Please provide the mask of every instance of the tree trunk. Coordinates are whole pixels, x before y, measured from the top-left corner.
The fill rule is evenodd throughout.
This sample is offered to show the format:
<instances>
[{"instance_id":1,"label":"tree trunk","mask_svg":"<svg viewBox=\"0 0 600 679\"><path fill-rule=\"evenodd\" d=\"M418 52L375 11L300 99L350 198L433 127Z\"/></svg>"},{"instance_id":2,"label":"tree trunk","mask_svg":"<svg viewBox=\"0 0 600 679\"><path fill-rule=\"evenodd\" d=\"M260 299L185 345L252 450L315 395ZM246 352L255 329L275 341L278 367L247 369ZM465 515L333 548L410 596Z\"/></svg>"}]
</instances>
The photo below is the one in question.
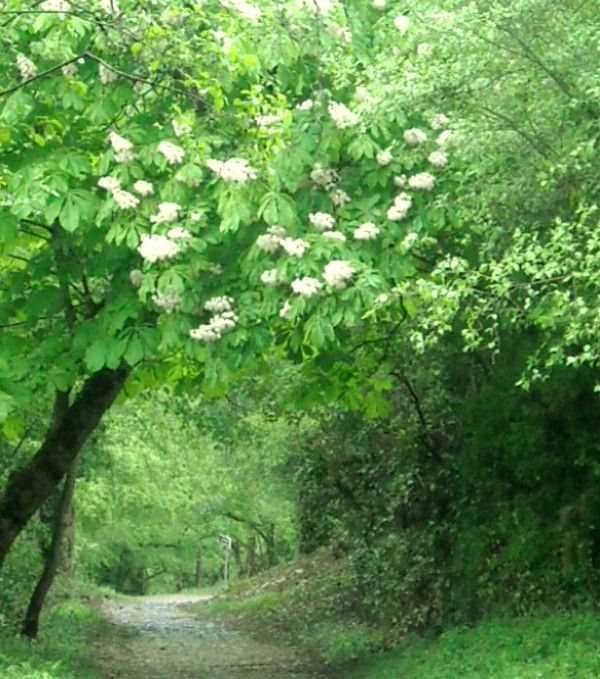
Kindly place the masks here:
<instances>
[{"instance_id":1,"label":"tree trunk","mask_svg":"<svg viewBox=\"0 0 600 679\"><path fill-rule=\"evenodd\" d=\"M32 459L22 468L11 475L4 494L0 499L0 568L15 540L31 518L60 482L87 440L116 398L127 378L130 368L122 367L116 370L103 369L89 378L57 427L49 430L42 445Z\"/></svg>"},{"instance_id":2,"label":"tree trunk","mask_svg":"<svg viewBox=\"0 0 600 679\"><path fill-rule=\"evenodd\" d=\"M51 546L46 556L43 571L31 597L29 605L23 623L22 634L31 639L37 638L39 626L39 619L46 597L53 582L61 559L63 538L65 534L72 507L72 502L79 465L80 456L78 455L69 468L66 475L58 507L55 514Z\"/></svg>"},{"instance_id":3,"label":"tree trunk","mask_svg":"<svg viewBox=\"0 0 600 679\"><path fill-rule=\"evenodd\" d=\"M203 556L201 552L198 552L196 556L195 573L195 584L196 588L200 588L202 584L203 576Z\"/></svg>"}]
</instances>

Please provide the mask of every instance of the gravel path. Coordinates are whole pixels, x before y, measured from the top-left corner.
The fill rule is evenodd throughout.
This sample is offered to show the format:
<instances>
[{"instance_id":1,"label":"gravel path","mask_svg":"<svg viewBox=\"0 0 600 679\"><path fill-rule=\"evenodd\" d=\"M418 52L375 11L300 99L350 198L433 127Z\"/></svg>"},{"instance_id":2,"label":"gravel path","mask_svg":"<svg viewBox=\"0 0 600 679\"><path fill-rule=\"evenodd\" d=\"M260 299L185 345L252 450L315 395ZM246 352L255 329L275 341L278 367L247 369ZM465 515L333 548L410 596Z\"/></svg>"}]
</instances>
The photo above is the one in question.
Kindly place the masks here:
<instances>
[{"instance_id":1,"label":"gravel path","mask_svg":"<svg viewBox=\"0 0 600 679\"><path fill-rule=\"evenodd\" d=\"M206 596L178 594L140 597L136 599L105 601L101 609L108 623L104 636L93 641L96 664L107 679L240 679L313 679L332 676L324 669L319 669L298 649L255 640L244 633L231 629L219 622L203 620L195 617L190 607L208 599Z\"/></svg>"}]
</instances>

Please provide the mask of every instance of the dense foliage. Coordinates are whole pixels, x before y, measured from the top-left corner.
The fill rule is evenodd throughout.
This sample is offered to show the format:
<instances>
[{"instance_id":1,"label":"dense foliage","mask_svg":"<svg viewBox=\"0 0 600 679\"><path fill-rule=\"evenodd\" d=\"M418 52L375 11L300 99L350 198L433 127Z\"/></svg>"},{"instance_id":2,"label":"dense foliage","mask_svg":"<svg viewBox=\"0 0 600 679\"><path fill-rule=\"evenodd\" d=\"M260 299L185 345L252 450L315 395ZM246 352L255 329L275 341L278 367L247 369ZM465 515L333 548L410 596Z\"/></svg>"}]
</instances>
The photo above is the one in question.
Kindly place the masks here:
<instances>
[{"instance_id":1,"label":"dense foliage","mask_svg":"<svg viewBox=\"0 0 600 679\"><path fill-rule=\"evenodd\" d=\"M222 535L231 537L234 574L249 575L325 545L349 566L353 606L366 620L390 623L400 632L434 630L478 619L496 608L522 614L540 605L595 601L600 559L600 508L595 491L599 469L599 204L600 35L595 4L578 0L436 1L234 0L5 1L0 8L0 484L0 565L15 542L0 578L1 622L12 621L28 591L21 574L48 564L58 526L71 536L64 562L84 578L133 593L211 584L223 575ZM61 522L61 481L76 475L75 520Z\"/></svg>"}]
</instances>

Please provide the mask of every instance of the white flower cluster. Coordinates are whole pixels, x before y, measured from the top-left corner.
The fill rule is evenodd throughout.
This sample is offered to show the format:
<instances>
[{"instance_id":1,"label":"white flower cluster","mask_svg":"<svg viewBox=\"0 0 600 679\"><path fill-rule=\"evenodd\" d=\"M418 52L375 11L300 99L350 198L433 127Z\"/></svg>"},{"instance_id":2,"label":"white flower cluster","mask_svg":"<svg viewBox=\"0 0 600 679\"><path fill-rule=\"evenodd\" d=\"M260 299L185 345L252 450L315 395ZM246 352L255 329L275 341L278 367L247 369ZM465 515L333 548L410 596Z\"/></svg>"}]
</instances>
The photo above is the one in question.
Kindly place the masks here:
<instances>
[{"instance_id":1,"label":"white flower cluster","mask_svg":"<svg viewBox=\"0 0 600 679\"><path fill-rule=\"evenodd\" d=\"M206 163L207 167L225 181L244 183L257 178L257 170L250 166L247 160L240 158L232 158L224 162L210 158Z\"/></svg>"},{"instance_id":2,"label":"white flower cluster","mask_svg":"<svg viewBox=\"0 0 600 679\"><path fill-rule=\"evenodd\" d=\"M34 77L38 74L38 70L34 63L29 59L20 53L16 58L16 66L20 73L22 80L27 80Z\"/></svg>"},{"instance_id":3,"label":"white flower cluster","mask_svg":"<svg viewBox=\"0 0 600 679\"><path fill-rule=\"evenodd\" d=\"M342 189L334 189L329 195L332 202L334 206L341 209L347 204L351 202L351 197Z\"/></svg>"},{"instance_id":4,"label":"white flower cluster","mask_svg":"<svg viewBox=\"0 0 600 679\"><path fill-rule=\"evenodd\" d=\"M233 310L233 299L228 296L219 296L207 300L203 306L204 310L214 313L220 313Z\"/></svg>"},{"instance_id":5,"label":"white flower cluster","mask_svg":"<svg viewBox=\"0 0 600 679\"><path fill-rule=\"evenodd\" d=\"M439 114L434 115L431 121L430 125L433 130L442 130L447 127L449 123L449 119L446 115L442 113L437 113Z\"/></svg>"},{"instance_id":6,"label":"white flower cluster","mask_svg":"<svg viewBox=\"0 0 600 679\"><path fill-rule=\"evenodd\" d=\"M98 186L110 192L120 188L120 182L117 178L108 176L104 176L99 179L97 183Z\"/></svg>"},{"instance_id":7,"label":"white flower cluster","mask_svg":"<svg viewBox=\"0 0 600 679\"><path fill-rule=\"evenodd\" d=\"M98 66L98 71L100 82L104 85L109 85L117 80L117 74L111 69L104 65L101 62Z\"/></svg>"},{"instance_id":8,"label":"white flower cluster","mask_svg":"<svg viewBox=\"0 0 600 679\"><path fill-rule=\"evenodd\" d=\"M221 4L228 9L232 9L238 12L241 17L251 22L255 22L259 20L262 15L262 12L260 8L250 4L245 0L220 0Z\"/></svg>"},{"instance_id":9,"label":"white flower cluster","mask_svg":"<svg viewBox=\"0 0 600 679\"><path fill-rule=\"evenodd\" d=\"M407 176L403 174L404 175L401 175L395 176L393 181L395 186L399 188L404 188L407 184Z\"/></svg>"},{"instance_id":10,"label":"white flower cluster","mask_svg":"<svg viewBox=\"0 0 600 679\"><path fill-rule=\"evenodd\" d=\"M400 221L406 217L412 205L412 199L408 194L403 192L396 197L392 206L387 210L387 218L391 221Z\"/></svg>"},{"instance_id":11,"label":"white flower cluster","mask_svg":"<svg viewBox=\"0 0 600 679\"><path fill-rule=\"evenodd\" d=\"M402 34L400 35L404 35L408 32L410 25L410 20L408 16L402 15L397 15L394 20L394 25L397 30Z\"/></svg>"},{"instance_id":12,"label":"white flower cluster","mask_svg":"<svg viewBox=\"0 0 600 679\"><path fill-rule=\"evenodd\" d=\"M156 234L152 235L143 234L141 238L141 242L137 249L139 253L146 262L153 263L165 259L169 259L175 257L179 252L179 247L176 242L165 236Z\"/></svg>"},{"instance_id":13,"label":"white flower cluster","mask_svg":"<svg viewBox=\"0 0 600 679\"><path fill-rule=\"evenodd\" d=\"M191 233L186 229L181 227L174 227L167 232L167 236L172 239L179 240L188 240L193 237Z\"/></svg>"},{"instance_id":14,"label":"white flower cluster","mask_svg":"<svg viewBox=\"0 0 600 679\"><path fill-rule=\"evenodd\" d=\"M133 161L136 157L133 151L133 143L113 131L109 132L109 140L112 147L115 152L115 161L118 163L127 163Z\"/></svg>"},{"instance_id":15,"label":"white flower cluster","mask_svg":"<svg viewBox=\"0 0 600 679\"><path fill-rule=\"evenodd\" d=\"M354 275L355 271L354 267L349 262L342 260L332 260L324 267L323 278L333 288L340 290L345 288L349 279Z\"/></svg>"},{"instance_id":16,"label":"white flower cluster","mask_svg":"<svg viewBox=\"0 0 600 679\"><path fill-rule=\"evenodd\" d=\"M97 183L98 186L106 190L111 196L120 209L126 210L131 209L135 209L139 204L139 199L134 195L120 188L120 182L116 177L104 176L99 179Z\"/></svg>"},{"instance_id":17,"label":"white flower cluster","mask_svg":"<svg viewBox=\"0 0 600 679\"><path fill-rule=\"evenodd\" d=\"M158 144L157 151L166 158L169 165L174 165L182 162L185 156L185 152L183 148L168 141L162 141Z\"/></svg>"},{"instance_id":18,"label":"white flower cluster","mask_svg":"<svg viewBox=\"0 0 600 679\"><path fill-rule=\"evenodd\" d=\"M309 298L313 296L319 292L323 285L318 279L309 276L301 278L295 279L291 284L293 292L301 296Z\"/></svg>"},{"instance_id":19,"label":"white flower cluster","mask_svg":"<svg viewBox=\"0 0 600 679\"><path fill-rule=\"evenodd\" d=\"M273 127L282 123L283 121L283 114L265 114L263 115L257 115L254 120L257 126L261 129L265 131L269 131Z\"/></svg>"},{"instance_id":20,"label":"white flower cluster","mask_svg":"<svg viewBox=\"0 0 600 679\"><path fill-rule=\"evenodd\" d=\"M354 239L359 240L375 240L379 236L380 230L378 226L371 222L365 222L355 229L353 235Z\"/></svg>"},{"instance_id":21,"label":"white flower cluster","mask_svg":"<svg viewBox=\"0 0 600 679\"><path fill-rule=\"evenodd\" d=\"M63 75L68 78L72 78L76 76L78 72L77 65L74 63L70 63L62 66L61 71Z\"/></svg>"},{"instance_id":22,"label":"white flower cluster","mask_svg":"<svg viewBox=\"0 0 600 679\"><path fill-rule=\"evenodd\" d=\"M182 300L180 295L173 291L169 291L164 293L158 292L153 295L152 299L157 306L169 313L178 309L181 305Z\"/></svg>"},{"instance_id":23,"label":"white flower cluster","mask_svg":"<svg viewBox=\"0 0 600 679\"><path fill-rule=\"evenodd\" d=\"M344 243L347 239L345 235L341 232L336 230L329 230L322 233L323 237L332 240L336 240Z\"/></svg>"},{"instance_id":24,"label":"white flower cluster","mask_svg":"<svg viewBox=\"0 0 600 679\"><path fill-rule=\"evenodd\" d=\"M445 147L451 144L454 140L454 133L450 130L444 130L438 137L436 140L437 145L441 147Z\"/></svg>"},{"instance_id":25,"label":"white flower cluster","mask_svg":"<svg viewBox=\"0 0 600 679\"><path fill-rule=\"evenodd\" d=\"M305 239L296 239L287 237L280 240L280 247L290 256L300 258L310 249L310 245Z\"/></svg>"},{"instance_id":26,"label":"white flower cluster","mask_svg":"<svg viewBox=\"0 0 600 679\"><path fill-rule=\"evenodd\" d=\"M65 0L46 0L40 4L40 9L45 12L68 12L72 9L70 3Z\"/></svg>"},{"instance_id":27,"label":"white flower cluster","mask_svg":"<svg viewBox=\"0 0 600 679\"><path fill-rule=\"evenodd\" d=\"M344 104L333 101L329 103L328 110L330 116L338 129L343 129L357 125L359 122L359 117Z\"/></svg>"},{"instance_id":28,"label":"white flower cluster","mask_svg":"<svg viewBox=\"0 0 600 679\"><path fill-rule=\"evenodd\" d=\"M385 149L377 152L376 159L378 164L383 167L388 166L393 161L393 156L390 149Z\"/></svg>"},{"instance_id":29,"label":"white flower cluster","mask_svg":"<svg viewBox=\"0 0 600 679\"><path fill-rule=\"evenodd\" d=\"M263 272L260 277L261 282L266 285L273 286L277 284L278 280L278 273L277 269L271 269Z\"/></svg>"},{"instance_id":30,"label":"white flower cluster","mask_svg":"<svg viewBox=\"0 0 600 679\"><path fill-rule=\"evenodd\" d=\"M335 225L335 218L330 214L322 212L318 212L314 213L309 213L309 219L310 223L319 231L331 230Z\"/></svg>"},{"instance_id":31,"label":"white flower cluster","mask_svg":"<svg viewBox=\"0 0 600 679\"><path fill-rule=\"evenodd\" d=\"M176 203L166 202L161 202L158 207L158 214L150 216L150 222L157 224L159 224L176 220L181 209L180 205Z\"/></svg>"},{"instance_id":32,"label":"white flower cluster","mask_svg":"<svg viewBox=\"0 0 600 679\"><path fill-rule=\"evenodd\" d=\"M314 105L314 103L312 99L308 99L301 102L295 106L295 109L301 111L308 111L312 109Z\"/></svg>"},{"instance_id":33,"label":"white flower cluster","mask_svg":"<svg viewBox=\"0 0 600 679\"><path fill-rule=\"evenodd\" d=\"M446 166L448 162L448 154L443 151L433 151L428 157L429 163L435 167L442 168Z\"/></svg>"},{"instance_id":34,"label":"white flower cluster","mask_svg":"<svg viewBox=\"0 0 600 679\"><path fill-rule=\"evenodd\" d=\"M129 277L131 282L134 287L140 287L144 283L145 277L142 271L137 269L133 269L130 273Z\"/></svg>"},{"instance_id":35,"label":"white flower cluster","mask_svg":"<svg viewBox=\"0 0 600 679\"><path fill-rule=\"evenodd\" d=\"M318 186L322 186L328 189L333 189L339 180L339 175L337 171L333 169L324 169L319 166L315 166L310 175L311 181Z\"/></svg>"},{"instance_id":36,"label":"white flower cluster","mask_svg":"<svg viewBox=\"0 0 600 679\"><path fill-rule=\"evenodd\" d=\"M192 124L189 121L173 119L171 124L172 124L173 129L175 136L179 138L188 135L192 132L193 128Z\"/></svg>"},{"instance_id":37,"label":"white flower cluster","mask_svg":"<svg viewBox=\"0 0 600 679\"><path fill-rule=\"evenodd\" d=\"M192 339L205 342L215 342L221 339L224 333L235 328L239 319L233 311L226 311L212 317L209 323L201 325L196 329L190 330L189 334Z\"/></svg>"},{"instance_id":38,"label":"white flower cluster","mask_svg":"<svg viewBox=\"0 0 600 679\"><path fill-rule=\"evenodd\" d=\"M430 191L434 188L435 182L435 177L427 172L422 172L410 177L408 181L408 185L413 189L421 191Z\"/></svg>"},{"instance_id":39,"label":"white flower cluster","mask_svg":"<svg viewBox=\"0 0 600 679\"><path fill-rule=\"evenodd\" d=\"M190 331L190 337L193 339L206 342L214 342L219 340L226 331L234 329L239 319L233 310L233 298L226 296L220 296L208 300L204 305L204 309L214 314L209 323L201 325L197 328Z\"/></svg>"},{"instance_id":40,"label":"white flower cluster","mask_svg":"<svg viewBox=\"0 0 600 679\"><path fill-rule=\"evenodd\" d=\"M139 180L134 183L133 187L134 191L140 195L146 197L154 193L154 188L152 183L143 180Z\"/></svg>"},{"instance_id":41,"label":"white flower cluster","mask_svg":"<svg viewBox=\"0 0 600 679\"><path fill-rule=\"evenodd\" d=\"M279 316L284 319L288 319L291 315L292 309L291 305L289 301L286 301L283 306L280 310L279 312Z\"/></svg>"},{"instance_id":42,"label":"white flower cluster","mask_svg":"<svg viewBox=\"0 0 600 679\"><path fill-rule=\"evenodd\" d=\"M281 241L285 234L285 230L279 226L270 226L266 234L260 235L257 239L256 244L259 249L263 251L271 254L277 251L281 246Z\"/></svg>"},{"instance_id":43,"label":"white flower cluster","mask_svg":"<svg viewBox=\"0 0 600 679\"><path fill-rule=\"evenodd\" d=\"M140 200L136 196L131 193L120 188L117 188L112 190L111 194L113 199L120 209L124 210L135 209L139 204Z\"/></svg>"},{"instance_id":44,"label":"white flower cluster","mask_svg":"<svg viewBox=\"0 0 600 679\"><path fill-rule=\"evenodd\" d=\"M427 136L425 132L418 128L412 128L404 131L404 139L408 146L415 147L423 143L427 140Z\"/></svg>"}]
</instances>

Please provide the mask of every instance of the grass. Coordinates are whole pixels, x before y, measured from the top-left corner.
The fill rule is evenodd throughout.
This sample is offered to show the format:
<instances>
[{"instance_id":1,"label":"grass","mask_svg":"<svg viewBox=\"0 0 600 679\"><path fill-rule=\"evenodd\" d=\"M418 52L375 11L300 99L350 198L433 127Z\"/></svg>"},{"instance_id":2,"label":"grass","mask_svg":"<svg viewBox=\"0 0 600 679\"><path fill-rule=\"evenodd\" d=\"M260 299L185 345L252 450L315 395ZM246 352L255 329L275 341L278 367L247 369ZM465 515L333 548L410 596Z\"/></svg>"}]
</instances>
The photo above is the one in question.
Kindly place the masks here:
<instances>
[{"instance_id":1,"label":"grass","mask_svg":"<svg viewBox=\"0 0 600 679\"><path fill-rule=\"evenodd\" d=\"M333 560L327 551L323 550L290 566L280 566L258 576L235 583L227 594L197 608L199 615L220 618L239 626L262 638L272 638L305 648L309 654L329 664L341 665L385 647L383 631L361 621L353 607L356 598L349 585L350 580L345 562Z\"/></svg>"},{"instance_id":2,"label":"grass","mask_svg":"<svg viewBox=\"0 0 600 679\"><path fill-rule=\"evenodd\" d=\"M92 670L86 668L86 633L100 624L98 615L88 607L75 600L68 600L52 608L42 619L39 641L31 642L18 636L10 635L0 636L0 678L5 679L99 679L100 675Z\"/></svg>"},{"instance_id":3,"label":"grass","mask_svg":"<svg viewBox=\"0 0 600 679\"><path fill-rule=\"evenodd\" d=\"M423 679L534 679L597 679L600 675L600 617L596 614L584 612L557 612L516 619L492 619L473 628L454 629L443 634L433 642L415 638L408 639L403 646L385 655L362 662L353 675L353 679Z\"/></svg>"}]
</instances>

